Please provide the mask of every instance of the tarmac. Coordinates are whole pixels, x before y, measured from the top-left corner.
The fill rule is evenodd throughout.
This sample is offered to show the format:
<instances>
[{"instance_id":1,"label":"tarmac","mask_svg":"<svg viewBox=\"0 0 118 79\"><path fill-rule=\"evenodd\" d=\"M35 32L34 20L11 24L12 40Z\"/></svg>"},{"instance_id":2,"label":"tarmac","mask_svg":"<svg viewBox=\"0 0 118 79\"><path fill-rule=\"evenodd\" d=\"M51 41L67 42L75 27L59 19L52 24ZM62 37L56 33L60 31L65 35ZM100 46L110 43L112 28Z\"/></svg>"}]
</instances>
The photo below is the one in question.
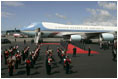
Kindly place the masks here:
<instances>
[{"instance_id":1,"label":"tarmac","mask_svg":"<svg viewBox=\"0 0 118 79\"><path fill-rule=\"evenodd\" d=\"M87 55L89 54L77 54L76 58L71 55L73 54L69 54L70 57L72 61L71 65L72 65L71 73L70 74L66 74L64 69L63 68L62 64L57 63L60 61L60 60L58 56L56 51L57 49L57 47L63 47L60 45L50 45L46 44L41 46L40 55L40 56L36 62L36 63L33 69L31 69L31 75L29 76L26 75L26 70L25 65L23 61L20 63L22 63L17 70L14 71L13 76L10 77L8 73L8 66L4 64L4 58L2 58L1 67L1 78L117 78L117 61L113 61L112 59L113 57L111 48L106 50L100 49L99 48L98 44L86 44L86 51L89 45L90 46L92 50L99 52L99 54L93 54L90 56ZM1 48L2 50L1 54L3 54L3 52L5 49L6 47L8 50L9 46L17 45L15 44L19 45L19 49L21 52L24 48L24 47L28 45L30 47L30 51L34 50L36 46L35 44L31 44L30 42L32 38L19 38L15 39L17 40L15 43L13 38L7 38L13 42L10 44L1 44ZM59 67L53 67L51 73L51 75L47 75L46 73L45 60L45 52L48 46L49 46L49 49L51 49L55 52L53 54L58 66ZM27 41L25 45L23 41L25 39Z\"/></svg>"}]
</instances>

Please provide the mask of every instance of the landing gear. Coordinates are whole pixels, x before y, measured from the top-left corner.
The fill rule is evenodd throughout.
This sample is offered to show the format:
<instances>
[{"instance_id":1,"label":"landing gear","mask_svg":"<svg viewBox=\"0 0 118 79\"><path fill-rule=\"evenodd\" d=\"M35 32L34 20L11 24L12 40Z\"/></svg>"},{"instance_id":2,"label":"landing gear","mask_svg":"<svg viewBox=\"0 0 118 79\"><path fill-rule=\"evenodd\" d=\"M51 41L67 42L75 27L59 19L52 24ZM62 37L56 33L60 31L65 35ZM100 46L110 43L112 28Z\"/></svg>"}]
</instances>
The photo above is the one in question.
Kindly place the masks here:
<instances>
[{"instance_id":1,"label":"landing gear","mask_svg":"<svg viewBox=\"0 0 118 79\"><path fill-rule=\"evenodd\" d=\"M41 43L43 43L43 39L39 39L38 41L39 45Z\"/></svg>"}]
</instances>

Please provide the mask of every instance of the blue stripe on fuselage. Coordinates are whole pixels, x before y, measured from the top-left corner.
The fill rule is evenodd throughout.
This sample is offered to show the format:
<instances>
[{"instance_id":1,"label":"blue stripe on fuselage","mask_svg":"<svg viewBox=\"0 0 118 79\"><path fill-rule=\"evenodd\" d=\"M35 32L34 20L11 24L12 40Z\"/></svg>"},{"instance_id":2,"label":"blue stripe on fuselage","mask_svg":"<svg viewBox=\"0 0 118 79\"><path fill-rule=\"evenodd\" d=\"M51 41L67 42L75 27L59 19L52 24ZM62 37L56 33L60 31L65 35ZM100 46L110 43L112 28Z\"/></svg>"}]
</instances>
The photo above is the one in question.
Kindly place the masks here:
<instances>
[{"instance_id":1,"label":"blue stripe on fuselage","mask_svg":"<svg viewBox=\"0 0 118 79\"><path fill-rule=\"evenodd\" d=\"M70 30L66 29L68 30L62 29L52 29L44 28L46 27L41 24L43 23L38 23L38 24L31 28L25 28L20 30L23 31L34 31L38 28L40 28L42 32L43 31L49 31L62 32L112 32L109 30L105 30L107 31L103 30ZM50 25L50 27L51 27L51 26Z\"/></svg>"}]
</instances>

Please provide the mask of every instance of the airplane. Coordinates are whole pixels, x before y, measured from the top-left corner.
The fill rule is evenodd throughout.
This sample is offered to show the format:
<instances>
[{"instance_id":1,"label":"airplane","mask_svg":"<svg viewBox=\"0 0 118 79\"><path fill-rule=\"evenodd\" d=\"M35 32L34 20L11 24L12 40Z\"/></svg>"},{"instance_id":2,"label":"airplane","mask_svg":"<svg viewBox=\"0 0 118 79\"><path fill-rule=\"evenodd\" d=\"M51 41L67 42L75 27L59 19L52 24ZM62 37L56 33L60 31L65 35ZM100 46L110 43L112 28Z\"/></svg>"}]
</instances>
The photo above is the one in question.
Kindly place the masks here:
<instances>
[{"instance_id":1,"label":"airplane","mask_svg":"<svg viewBox=\"0 0 118 79\"><path fill-rule=\"evenodd\" d=\"M53 37L51 38L55 37L56 38L61 37L65 39L68 39L70 41L78 41L84 39L89 40L87 39L95 38L95 37L99 38L100 41L113 41L115 37L114 38L114 34L117 34L117 26L96 26L80 25L69 25L56 23L46 22L41 22L37 23L34 23L30 25L27 27L22 28L21 31L22 32L25 34L31 35L36 37L34 38L37 39L37 42L41 40L43 39L41 38L49 37Z\"/></svg>"}]
</instances>

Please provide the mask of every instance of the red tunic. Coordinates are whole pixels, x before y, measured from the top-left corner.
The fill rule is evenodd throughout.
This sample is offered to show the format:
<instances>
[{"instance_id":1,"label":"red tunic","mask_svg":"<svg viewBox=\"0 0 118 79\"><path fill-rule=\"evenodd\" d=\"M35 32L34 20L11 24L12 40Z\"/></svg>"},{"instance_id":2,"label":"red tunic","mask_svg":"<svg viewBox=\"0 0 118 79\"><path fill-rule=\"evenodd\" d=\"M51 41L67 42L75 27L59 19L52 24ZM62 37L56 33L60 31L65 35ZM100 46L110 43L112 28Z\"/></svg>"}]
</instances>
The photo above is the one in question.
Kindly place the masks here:
<instances>
[{"instance_id":1,"label":"red tunic","mask_svg":"<svg viewBox=\"0 0 118 79\"><path fill-rule=\"evenodd\" d=\"M65 61L69 62L70 65L71 61L69 58L67 58L64 60L64 64L67 62Z\"/></svg>"},{"instance_id":2,"label":"red tunic","mask_svg":"<svg viewBox=\"0 0 118 79\"><path fill-rule=\"evenodd\" d=\"M32 62L30 60L26 60L26 63L29 64Z\"/></svg>"}]
</instances>

